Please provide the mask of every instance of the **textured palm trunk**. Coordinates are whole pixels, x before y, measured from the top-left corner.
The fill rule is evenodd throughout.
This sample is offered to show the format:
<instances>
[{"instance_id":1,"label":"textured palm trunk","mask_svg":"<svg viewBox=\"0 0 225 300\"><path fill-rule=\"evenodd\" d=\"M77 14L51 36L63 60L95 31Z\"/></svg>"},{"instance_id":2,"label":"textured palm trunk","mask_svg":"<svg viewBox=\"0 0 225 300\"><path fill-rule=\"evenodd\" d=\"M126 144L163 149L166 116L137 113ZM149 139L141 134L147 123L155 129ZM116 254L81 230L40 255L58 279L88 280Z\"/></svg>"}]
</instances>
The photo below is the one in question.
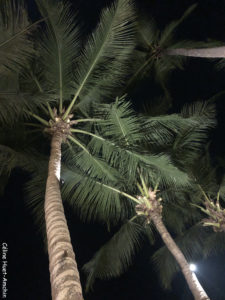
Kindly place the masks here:
<instances>
[{"instance_id":1,"label":"textured palm trunk","mask_svg":"<svg viewBox=\"0 0 225 300\"><path fill-rule=\"evenodd\" d=\"M81 285L76 261L72 246L69 232L63 208L59 184L60 178L61 156L61 152L62 134L59 132L55 132L52 137L48 174L45 198L45 216L47 236L49 260L49 266L52 296L52 300L83 300Z\"/></svg>"},{"instance_id":2,"label":"textured palm trunk","mask_svg":"<svg viewBox=\"0 0 225 300\"><path fill-rule=\"evenodd\" d=\"M225 56L225 46L222 46L220 47L207 48L191 49L180 48L174 49L168 49L163 52L166 55L170 55L174 56L178 55L183 56L197 57L206 58L224 58Z\"/></svg>"},{"instance_id":3,"label":"textured palm trunk","mask_svg":"<svg viewBox=\"0 0 225 300\"><path fill-rule=\"evenodd\" d=\"M180 266L183 274L191 291L193 295L195 300L210 300L206 293L200 284L195 274L191 271L190 270L189 265L180 249L179 248L174 241L164 225L161 217L158 213L154 213L150 216L155 226L159 233L160 233L161 237L169 250L172 254Z\"/></svg>"}]
</instances>

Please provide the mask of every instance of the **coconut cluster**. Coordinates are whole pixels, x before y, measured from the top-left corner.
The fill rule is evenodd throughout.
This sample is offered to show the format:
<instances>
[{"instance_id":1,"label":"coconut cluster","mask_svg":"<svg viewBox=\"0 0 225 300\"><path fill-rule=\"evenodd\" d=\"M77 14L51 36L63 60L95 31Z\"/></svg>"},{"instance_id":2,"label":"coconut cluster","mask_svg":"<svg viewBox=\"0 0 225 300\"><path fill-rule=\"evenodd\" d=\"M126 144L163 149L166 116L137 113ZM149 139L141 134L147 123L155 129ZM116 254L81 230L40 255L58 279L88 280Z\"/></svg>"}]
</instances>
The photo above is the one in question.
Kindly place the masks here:
<instances>
[{"instance_id":1,"label":"coconut cluster","mask_svg":"<svg viewBox=\"0 0 225 300\"><path fill-rule=\"evenodd\" d=\"M70 120L72 119L74 115L70 113L66 119L63 119L63 115L65 111L65 109L63 109L62 114L58 114L56 108L53 109L53 114L54 118L49 120L49 127L45 129L45 131L52 135L57 132L61 134L63 138L63 141L66 141L68 135L71 135L71 133L70 129L72 125L77 124L77 121L75 120Z\"/></svg>"},{"instance_id":2,"label":"coconut cluster","mask_svg":"<svg viewBox=\"0 0 225 300\"><path fill-rule=\"evenodd\" d=\"M206 201L205 203L205 207L206 207L205 211L209 216L209 218L203 220L203 224L206 226L213 226L213 230L216 232L225 232L225 209L224 209L220 206L219 202L215 203L212 201Z\"/></svg>"},{"instance_id":3,"label":"coconut cluster","mask_svg":"<svg viewBox=\"0 0 225 300\"><path fill-rule=\"evenodd\" d=\"M141 215L145 217L146 218L146 222L148 225L151 221L151 217L153 213L156 214L161 215L162 213L162 203L161 205L162 198L157 198L156 192L157 194L158 190L155 191L150 188L149 187L148 193L148 197L146 196L138 196L137 198L140 202L141 203L137 204L135 208L137 215Z\"/></svg>"}]
</instances>

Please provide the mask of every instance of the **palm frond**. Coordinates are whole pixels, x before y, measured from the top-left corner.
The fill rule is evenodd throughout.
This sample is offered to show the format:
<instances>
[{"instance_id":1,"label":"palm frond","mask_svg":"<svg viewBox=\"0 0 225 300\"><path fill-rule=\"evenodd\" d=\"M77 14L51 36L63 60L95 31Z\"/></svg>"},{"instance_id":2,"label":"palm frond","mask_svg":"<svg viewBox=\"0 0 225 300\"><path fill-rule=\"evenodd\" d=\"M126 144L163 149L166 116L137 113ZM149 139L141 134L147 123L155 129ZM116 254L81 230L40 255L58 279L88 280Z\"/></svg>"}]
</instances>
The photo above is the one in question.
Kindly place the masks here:
<instances>
[{"instance_id":1,"label":"palm frond","mask_svg":"<svg viewBox=\"0 0 225 300\"><path fill-rule=\"evenodd\" d=\"M143 234L143 230L141 226L135 223L127 221L120 229L106 244L102 246L90 261L83 266L83 270L89 275L87 277L86 290L90 290L92 287L94 282L97 278L102 279L107 279L118 276L125 272L131 263L131 262L136 250L140 247L140 240Z\"/></svg>"},{"instance_id":2,"label":"palm frond","mask_svg":"<svg viewBox=\"0 0 225 300\"><path fill-rule=\"evenodd\" d=\"M142 17L138 19L138 23L137 26L139 30L138 29L138 33L139 33L137 37L139 44L147 50L147 46L150 47L154 45L159 40L160 36L160 32L154 19L152 18L149 20L148 20L144 17Z\"/></svg>"},{"instance_id":3,"label":"palm frond","mask_svg":"<svg viewBox=\"0 0 225 300\"><path fill-rule=\"evenodd\" d=\"M182 187L186 187L190 186L190 179L188 175L184 172L179 169L175 166L174 165L169 156L163 154L161 155L142 156L142 160L145 164L145 166L141 167L142 172L146 175L148 179L146 181L150 183L153 187L159 180L159 185L161 189L165 189L169 187L171 188L178 189ZM141 156L140 154L140 158L141 160Z\"/></svg>"},{"instance_id":4,"label":"palm frond","mask_svg":"<svg viewBox=\"0 0 225 300\"><path fill-rule=\"evenodd\" d=\"M203 118L207 119L207 127L213 127L216 125L216 121L215 119L216 113L215 106L210 100L208 101L198 101L194 103L187 105L184 106L181 112L181 116L185 117L185 118L189 117L193 117L198 118L198 119L200 123L201 120L199 118Z\"/></svg>"},{"instance_id":5,"label":"palm frond","mask_svg":"<svg viewBox=\"0 0 225 300\"><path fill-rule=\"evenodd\" d=\"M100 22L94 33L88 39L86 46L83 50L76 67L74 88L76 92L68 110L73 106L78 97L83 98L92 87L95 89L97 85L99 87L98 91L99 97L103 91L101 89L101 85L99 86L99 82L107 76L113 71L117 70L117 76L120 71L123 75L123 71L121 68L121 61L126 61L129 57L129 55L134 46L133 37L133 31L134 15L132 2L128 0L118 0L109 8L104 9L101 16ZM107 92L115 87L115 82L107 79L108 85L104 86L104 96L106 96ZM121 77L115 80L118 84ZM119 62L117 67L116 65L117 61Z\"/></svg>"},{"instance_id":6,"label":"palm frond","mask_svg":"<svg viewBox=\"0 0 225 300\"><path fill-rule=\"evenodd\" d=\"M76 167L81 170L86 174L88 174L91 178L95 178L102 179L106 177L110 180L115 181L115 178L119 178L119 174L117 173L115 169L114 169L98 155L93 155L93 153L87 149L90 147L86 147L82 142L77 139L76 138L77 144L77 146L72 145L63 151L63 160L67 165L72 167L74 168Z\"/></svg>"},{"instance_id":7,"label":"palm frond","mask_svg":"<svg viewBox=\"0 0 225 300\"><path fill-rule=\"evenodd\" d=\"M189 119L185 118L178 114L168 114L166 115L152 116L146 119L143 125L143 129L145 133L147 143L154 149L158 147L162 147L163 145L167 147L173 143L176 135L181 131L188 127L192 125L193 127L196 123L196 121L190 118ZM150 113L151 115L151 110Z\"/></svg>"},{"instance_id":8,"label":"palm frond","mask_svg":"<svg viewBox=\"0 0 225 300\"><path fill-rule=\"evenodd\" d=\"M200 153L203 153L206 144L208 140L208 135L210 130L215 127L216 123L215 116L215 106L208 102L197 102L190 106L185 107L181 113L182 117L189 119L193 119L194 122L179 132L176 136L173 146L172 155L174 159L179 161L183 161L183 165L185 162L187 166L194 162L197 157L199 157Z\"/></svg>"},{"instance_id":9,"label":"palm frond","mask_svg":"<svg viewBox=\"0 0 225 300\"><path fill-rule=\"evenodd\" d=\"M41 50L40 48L41 61L43 65L43 72L45 72L45 79L48 83L48 89L54 91L60 104L60 113L62 110L63 101L68 99L72 92L73 66L77 57L80 46L78 42L80 37L76 19L72 12L71 6L68 2L62 1L57 2L48 0L48 1L37 0L37 2L41 13L46 18L47 30L41 37Z\"/></svg>"},{"instance_id":10,"label":"palm frond","mask_svg":"<svg viewBox=\"0 0 225 300\"><path fill-rule=\"evenodd\" d=\"M182 172L172 165L169 156L165 155L157 154L149 152L147 145L149 141L154 142L157 144L163 144L170 131L176 131L179 127L179 122L181 127L188 122L179 116L163 117L156 117L152 119L146 120L146 118L138 117L131 108L129 103L119 99L118 101L112 105L107 105L99 106L98 113L103 121L101 121L100 126L96 126L97 133L102 139L93 138L88 144L93 154L101 153L102 158L108 163L119 171L119 173L124 174L129 182L135 182L137 175L137 171L138 167L148 168L150 172L154 178L160 177L162 181L162 185L168 185L174 183L184 185L188 184L188 177ZM157 129L157 125L161 126L160 130ZM159 136L162 131L162 137Z\"/></svg>"},{"instance_id":11,"label":"palm frond","mask_svg":"<svg viewBox=\"0 0 225 300\"><path fill-rule=\"evenodd\" d=\"M23 0L18 1L10 0L2 0L0 7L0 73L2 74L7 73L9 69L16 70L20 69L23 65L27 63L27 59L31 57L34 53L33 43L29 38L31 31L34 27L31 28Z\"/></svg>"},{"instance_id":12,"label":"palm frond","mask_svg":"<svg viewBox=\"0 0 225 300\"><path fill-rule=\"evenodd\" d=\"M89 222L95 220L102 223L109 224L107 225L114 224L130 216L133 210L132 202L131 204L126 198L120 199L120 194L112 192L111 186L114 186L113 182L105 179L99 180L95 178L91 178L86 174L81 171L77 170L77 168L73 169L64 167L62 171L62 178L64 182L62 189L62 195L64 199L69 202L72 207L79 213L79 217L84 220ZM118 188L124 184L118 182L116 186Z\"/></svg>"},{"instance_id":13,"label":"palm frond","mask_svg":"<svg viewBox=\"0 0 225 300\"><path fill-rule=\"evenodd\" d=\"M105 137L113 140L119 142L120 145L125 145L128 147L133 144L136 143L144 138L144 134L142 134L141 127L141 122L137 115L131 107L131 104L127 101L123 97L116 99L115 103L98 106L98 110L95 111L99 116L105 120L105 121L101 123L102 130L101 134Z\"/></svg>"},{"instance_id":14,"label":"palm frond","mask_svg":"<svg viewBox=\"0 0 225 300\"><path fill-rule=\"evenodd\" d=\"M159 43L161 47L166 48L173 42L173 36L175 31L179 25L183 22L185 18L187 18L190 14L196 7L198 5L194 4L191 6L186 10L181 18L175 21L173 21L168 25L166 27L162 33L160 38L160 42Z\"/></svg>"}]
</instances>

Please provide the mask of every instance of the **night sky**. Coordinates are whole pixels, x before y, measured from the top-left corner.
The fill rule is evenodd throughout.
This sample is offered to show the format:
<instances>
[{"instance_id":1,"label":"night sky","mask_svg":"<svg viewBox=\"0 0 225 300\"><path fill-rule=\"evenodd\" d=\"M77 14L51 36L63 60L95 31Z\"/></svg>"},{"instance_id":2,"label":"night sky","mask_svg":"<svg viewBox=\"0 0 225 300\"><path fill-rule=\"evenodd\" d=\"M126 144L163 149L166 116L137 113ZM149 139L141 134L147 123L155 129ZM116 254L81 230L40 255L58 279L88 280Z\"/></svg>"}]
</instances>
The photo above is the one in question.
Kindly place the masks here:
<instances>
[{"instance_id":1,"label":"night sky","mask_svg":"<svg viewBox=\"0 0 225 300\"><path fill-rule=\"evenodd\" d=\"M8 299L39 300L51 300L48 266L48 259L41 235L34 224L32 215L25 204L25 195L23 188L28 175L16 168L12 173L4 194L1 199L1 227L3 231L2 240L8 244ZM193 300L180 272L175 278L172 285L172 291L163 290L159 282L158 276L151 261L151 254L162 244L159 238L155 246L151 246L146 242L133 260L133 264L124 275L119 278L108 281L97 281L92 292L84 296L86 300L144 300L157 299ZM225 42L225 0L201 0L197 1L187 0L138 0L137 5L138 10L154 17L161 30L169 22L180 17L185 10L193 3L198 3L198 7L180 26L176 35L177 39L187 39L199 41L217 40ZM225 71L216 71L212 62L202 59L189 58L186 63L184 70L178 70L173 73L169 82L170 91L173 99L173 105L171 112L178 112L184 103L188 103L198 100L205 100L225 89ZM93 255L111 236L106 229L99 225L87 224L82 224L78 217L65 205L66 214L79 269L84 265ZM198 266L197 276L212 300L225 300L225 253L196 262ZM216 103L217 107L218 126L211 136L212 140L210 148L212 159L216 160L218 156L224 157L225 152L224 131L225 121L224 117L225 103L223 97L218 98ZM98 19L98 14L102 6L112 1L86 1L78 0L73 3L75 7L79 7L81 17L86 26L84 30L88 32L95 26ZM135 95L141 90L134 104L137 109L141 108L143 101L147 101L155 91L148 88L148 84L143 83L140 87L136 86ZM28 1L29 10L34 20L39 17L32 0ZM81 282L85 284L85 274L81 273Z\"/></svg>"}]
</instances>

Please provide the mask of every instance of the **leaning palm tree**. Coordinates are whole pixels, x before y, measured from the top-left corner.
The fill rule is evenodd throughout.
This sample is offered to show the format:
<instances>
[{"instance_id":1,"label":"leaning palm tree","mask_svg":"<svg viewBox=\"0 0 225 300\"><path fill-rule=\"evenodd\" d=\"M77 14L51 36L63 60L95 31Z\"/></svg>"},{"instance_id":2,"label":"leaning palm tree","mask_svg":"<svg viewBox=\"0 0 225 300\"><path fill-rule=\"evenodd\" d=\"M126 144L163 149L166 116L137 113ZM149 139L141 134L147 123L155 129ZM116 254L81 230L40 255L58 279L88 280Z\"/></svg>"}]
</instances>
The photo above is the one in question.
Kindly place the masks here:
<instances>
[{"instance_id":1,"label":"leaning palm tree","mask_svg":"<svg viewBox=\"0 0 225 300\"><path fill-rule=\"evenodd\" d=\"M154 190L148 188L141 174L140 176L142 184L138 183L137 182L137 186L142 195L135 197L127 193L121 191L112 187L112 190L130 199L136 203L136 216L131 219L133 220L137 217L144 217L144 224L148 224L152 222L163 240L167 247L174 257L179 265L185 278L188 285L193 295L195 300L209 300L209 298L199 282L196 276L190 269L189 264L181 251L170 234L169 233L162 220L162 198L156 196L157 190L157 185ZM99 260L99 255L102 259L105 255L101 253L95 257L94 260L85 265L85 269L90 272L91 269L95 268L94 263ZM128 247L131 246L133 241L135 242L135 238L132 237L133 240L130 246L128 243ZM93 278L89 277L89 281Z\"/></svg>"},{"instance_id":2,"label":"leaning palm tree","mask_svg":"<svg viewBox=\"0 0 225 300\"><path fill-rule=\"evenodd\" d=\"M45 218L47 237L52 295L52 299L83 299L81 286L76 262L64 213L59 185L61 169L61 145L69 141L84 151L85 148L73 134L82 134L82 130L71 128L76 124L95 121L89 118L73 119L75 103L86 98L94 98L104 96L110 98L114 89L122 79L124 74L121 70L133 47L133 40L132 35L134 16L132 8L132 3L126 0L120 0L102 12L100 23L93 34L88 40L85 47L81 49L80 35L76 21L72 15L70 6L67 2L41 1L36 1L46 23L32 35L29 26L23 4L17 6L16 1L2 1L1 6L1 39L0 48L4 53L1 69L2 74L6 69L6 81L10 83L8 89L1 90L1 105L7 107L7 115L2 117L1 121L10 116L14 119L18 116L24 115L35 119L40 124L28 124L42 130L51 137L51 147L45 197ZM9 69L16 71L14 75ZM0 149L7 152L8 148ZM92 155L86 150L86 155ZM24 53L27 54L24 61ZM96 162L102 168L101 164Z\"/></svg>"},{"instance_id":3,"label":"leaning palm tree","mask_svg":"<svg viewBox=\"0 0 225 300\"><path fill-rule=\"evenodd\" d=\"M104 188L131 200L139 206L135 207L138 215L140 207L142 210L140 214L147 213L146 204L149 200L148 189L138 185L143 194L139 200L135 195L139 190L134 188L138 179L137 173L137 169L147 176L147 182L159 185L160 192L159 194L163 201L163 219L166 225L178 234L182 234L188 224L194 224L200 220L201 215L188 203L186 195L190 193L195 185L194 181L188 183L186 177L180 173L180 182L178 179L178 169L174 169L171 164L167 164L167 171L163 173L168 175L169 169L177 180L168 182L168 177L162 174L162 168L159 168L160 164L160 159L157 159L157 169L153 164L153 159L145 155L144 149L153 154L166 152L168 156L162 155L161 158L161 166L171 157L181 169L185 169L182 163L184 159L189 165L202 154L202 146L206 140L208 129L215 125L214 116L214 108L209 104L196 103L196 105L184 108L181 115L186 123L182 125L182 122L177 122L174 116L155 117L149 118L148 122L145 121L147 131L143 132L145 136L145 142L137 139L138 135L138 124L133 122L130 118L123 116L120 112L119 124L123 124L120 135L117 127L116 133L118 138L131 150L132 146L142 154L143 161L148 159L148 164L141 164L140 160L131 170L131 166L126 162L119 172L123 173L126 168L130 169L123 175L127 177L126 185L122 186L120 180L120 184L116 186L104 185ZM134 214L135 208L132 209L129 222L123 221L121 229L115 234L111 240L98 251L91 261L85 265L85 269L88 273L87 288L90 288L96 278L108 278L121 275L131 262L132 257L139 243L140 235L146 232L152 238L151 228L147 223L151 219L161 234L166 227L156 220L152 220L150 216L145 215L148 221L141 224L133 221L138 219ZM197 290L199 286L195 277L188 269L188 265L183 255L179 254L182 259L178 259L180 266L187 276L189 284L196 299L207 299L206 295L201 289ZM179 252L170 236L165 242L174 255ZM201 254L201 240L196 238L196 248ZM184 249L188 257L190 245ZM111 125L110 135L112 135L113 126ZM172 243L175 250L176 247L177 251L170 248ZM143 196L147 199L144 203Z\"/></svg>"}]
</instances>

